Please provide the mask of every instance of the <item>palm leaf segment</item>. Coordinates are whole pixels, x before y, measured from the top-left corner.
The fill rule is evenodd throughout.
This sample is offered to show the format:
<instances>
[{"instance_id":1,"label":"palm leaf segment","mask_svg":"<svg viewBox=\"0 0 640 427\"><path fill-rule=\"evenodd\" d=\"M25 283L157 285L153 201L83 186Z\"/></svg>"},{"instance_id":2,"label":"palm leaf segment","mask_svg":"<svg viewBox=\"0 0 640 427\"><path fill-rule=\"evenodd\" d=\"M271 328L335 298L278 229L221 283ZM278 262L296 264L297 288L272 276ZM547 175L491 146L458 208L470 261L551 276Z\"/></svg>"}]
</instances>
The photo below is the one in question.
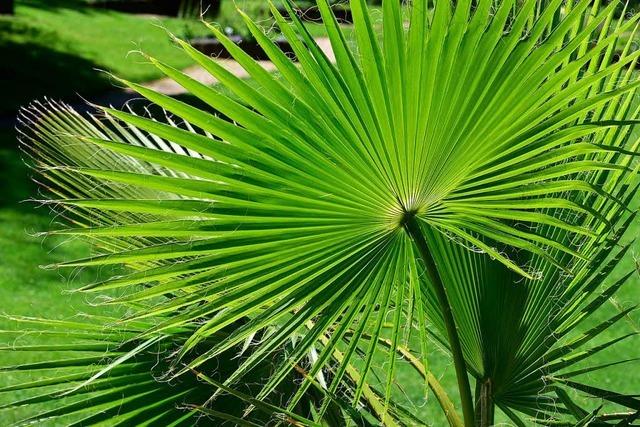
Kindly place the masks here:
<instances>
[{"instance_id":1,"label":"palm leaf segment","mask_svg":"<svg viewBox=\"0 0 640 427\"><path fill-rule=\"evenodd\" d=\"M34 423L53 422L59 425L94 425L108 420L114 425L126 425L157 422L166 425L192 425L198 415L194 410L177 410L187 403L202 405L209 394L209 388L197 380L195 375L184 376L180 381L172 383L162 380L165 352L171 348L161 337L157 337L135 341L135 337L140 331L133 328L105 328L115 320L94 317L85 322L44 320L25 318L16 319L21 328L13 331L2 331L2 341L10 345L0 347L3 358L2 374L3 380L0 386L0 415L6 425L29 425ZM14 354L13 363L7 363L7 352Z\"/></svg>"},{"instance_id":2,"label":"palm leaf segment","mask_svg":"<svg viewBox=\"0 0 640 427\"><path fill-rule=\"evenodd\" d=\"M389 321L391 346L396 347L414 321L425 340L424 285L418 254L405 230L419 230L433 255L443 246L459 251L452 241L485 253L472 258L485 262L489 256L527 280L546 276L552 267L570 274L592 258L612 220L599 209L620 210L617 188L592 177L626 176L632 151L625 151L627 137L613 137L636 117L628 105L639 83L622 69L635 63L639 54L627 47L616 63L611 61L620 34L636 27L637 17L611 26L614 4L600 12L587 1L565 9L561 21L557 20L562 1L553 1L538 17L534 13L536 1L505 1L494 10L492 1L438 3L432 13L421 1L410 8L408 30L397 1L384 2L382 44L363 0L350 1L355 21L355 47L348 43L325 1L318 1L336 58L332 65L297 19L286 23L273 7L281 31L294 47L300 66L293 65L247 17L247 25L279 70L277 75L267 73L214 27L212 31L259 85L252 87L182 41L176 43L235 95L231 98L152 58L153 64L221 114L214 115L132 83L123 82L189 125L166 124L128 112L105 108L109 129L87 128L78 136L62 111L48 122L32 120L30 146L46 177L81 227L57 233L88 236L98 243L102 253L67 266L123 264L133 269L132 274L84 287L84 291L125 290L113 303L132 305L134 320L172 312L173 316L146 331L150 335L183 325L198 326L178 356L190 368L195 368L264 329L275 328L228 380L233 383L297 331L308 329L304 338L258 396L266 397L314 344L320 347L314 374L339 350L346 362L335 371L328 389L336 391L351 357L363 358L362 376L352 395L357 400L363 392L377 346L361 339L366 331L374 343ZM196 345L239 319L249 321L204 354L190 356ZM471 345L463 346L475 374L483 372ZM445 259L435 257L441 276L446 279ZM390 357L391 367L385 395L389 397L395 357ZM597 44L589 43L599 31Z\"/></svg>"},{"instance_id":3,"label":"palm leaf segment","mask_svg":"<svg viewBox=\"0 0 640 427\"><path fill-rule=\"evenodd\" d=\"M6 425L31 425L38 423L73 426L90 425L154 425L187 426L209 424L212 418L235 425L257 426L288 419L290 425L321 425L300 414L311 416L310 407L322 395L313 390L305 395L305 402L295 408L295 413L284 410L268 402L255 401L250 395L259 391L259 382L244 385L238 389L225 388L220 382L241 364L238 354L248 350L239 348L211 361L199 371L194 370L176 380L170 376L172 353L190 336L190 331L177 329L169 333L141 339L140 335L152 325L144 322L129 323L126 328L118 326L116 317L88 316L82 321L47 320L21 317L9 319L19 328L0 331L0 337L10 345L0 347L3 363L0 368L3 378L0 388L0 416ZM251 375L257 378L265 376L277 365L273 359L253 367ZM282 400L295 392L293 378L273 396ZM226 331L201 343L207 348L226 335ZM334 407L331 415L341 421L342 413ZM221 388L228 393L214 397L213 390ZM16 356L13 363L6 363L9 352ZM253 403L253 411L248 410Z\"/></svg>"}]
</instances>

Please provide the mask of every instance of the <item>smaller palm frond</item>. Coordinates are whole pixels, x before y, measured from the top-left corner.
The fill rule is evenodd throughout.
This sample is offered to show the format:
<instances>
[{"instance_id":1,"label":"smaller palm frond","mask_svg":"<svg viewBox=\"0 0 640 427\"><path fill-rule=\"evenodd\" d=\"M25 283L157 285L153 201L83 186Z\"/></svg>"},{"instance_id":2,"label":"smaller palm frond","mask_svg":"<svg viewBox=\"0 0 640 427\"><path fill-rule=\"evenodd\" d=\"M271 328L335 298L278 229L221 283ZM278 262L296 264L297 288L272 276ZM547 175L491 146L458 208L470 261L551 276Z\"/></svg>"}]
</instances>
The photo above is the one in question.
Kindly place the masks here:
<instances>
[{"instance_id":1,"label":"smaller palm frond","mask_svg":"<svg viewBox=\"0 0 640 427\"><path fill-rule=\"evenodd\" d=\"M198 415L186 405L203 405L211 394L211 388L197 380L196 375L183 376L180 380L168 381L166 359L174 347L165 337L135 339L146 325L142 324L125 328L111 325L116 319L92 317L82 321L43 320L17 317L18 329L2 332L2 370L3 383L0 389L0 413L6 425L28 425L41 422L53 422L59 425L94 425L108 420L115 425L131 425L141 423L158 423L164 425L193 425ZM13 358L14 364L7 363Z\"/></svg>"},{"instance_id":2,"label":"smaller palm frond","mask_svg":"<svg viewBox=\"0 0 640 427\"><path fill-rule=\"evenodd\" d=\"M254 365L247 375L253 380L231 388L224 385L225 379L234 372L251 353L255 345L250 342L221 355L177 378L173 376L175 354L193 331L178 329L151 338L142 336L153 322L128 322L124 325L119 318L87 315L80 320L53 320L19 317L7 318L7 324L17 324L14 329L0 331L0 370L3 380L0 384L0 417L9 425L20 426L43 422L73 426L98 425L108 421L110 425L207 425L213 420L224 425L258 426L272 423L299 426L340 425L351 423L361 426L372 426L384 421L387 425L398 426L423 422L395 401L385 403L383 393L367 386L359 405L355 408L345 396L351 395L359 374L355 367L349 366L346 380L337 395L327 391L324 376L308 377L315 358L298 366L267 400L254 398L287 353L293 349L292 344L273 353L269 361ZM302 400L289 410L283 407L299 390L297 384L305 377L312 386L302 394ZM453 407L435 378L429 376L428 381L440 390L439 397L451 412L450 418L461 425ZM228 336L227 330L200 343L196 351L203 352ZM398 356L407 358L421 375L428 375L421 363L403 349ZM324 401L327 407L322 414L316 410ZM240 322L231 326L229 331L241 326Z\"/></svg>"},{"instance_id":3,"label":"smaller palm frond","mask_svg":"<svg viewBox=\"0 0 640 427\"><path fill-rule=\"evenodd\" d=\"M478 399L483 392L518 425L528 425L533 421L544 424L574 425L576 412L583 417L592 412L593 408L577 412L573 409L578 406L562 392L570 388L584 394L591 393L595 401L604 400L633 410L635 398L589 386L587 377L593 372L636 366L639 360L636 355L616 352L616 344L629 340L636 340L640 329L623 327L637 306L623 307L601 320L604 313L611 313L609 301L625 286L636 285L638 274L633 269L620 276L611 273L617 269L630 248L630 243L621 244L620 239L636 215L629 215L618 224L615 232L594 249L594 260L576 271L576 276L567 276L562 270L538 260L548 271L548 278L528 282L494 261L442 241L442 260L457 259L456 268L475 273L462 275L447 268L441 268L456 319L468 369L476 379ZM443 334L444 326L440 324L439 308L434 305L425 308ZM620 332L612 338L601 339L604 333L618 327ZM591 359L604 353L607 361L598 365ZM598 422L611 418L609 413L593 415ZM416 343L411 350L420 351Z\"/></svg>"},{"instance_id":4,"label":"smaller palm frond","mask_svg":"<svg viewBox=\"0 0 640 427\"><path fill-rule=\"evenodd\" d=\"M175 331L170 335L159 335L154 338L139 338L151 324L140 322L130 323L125 327L115 318L90 316L82 321L67 321L24 318L12 318L19 325L16 330L2 331L3 341L1 370L5 379L0 389L0 413L3 419L17 425L28 425L44 421L74 425L96 425L106 421L113 425L194 425L214 418L221 422L227 421L232 425L263 425L270 420L280 420L292 425L320 425L314 421L266 402L256 401L250 397L256 393L260 378L268 377L275 363L254 366L251 373L256 382L245 384L233 390L221 384L239 365L246 348L227 353L177 379L171 377L171 361L180 344L189 337L188 331ZM322 396L316 389L305 395L306 403L294 408L300 413L313 416L308 405L316 398ZM281 387L278 392L281 399L294 393L293 378L288 389ZM223 339L223 334L206 342L202 346L214 346L214 340ZM342 418L343 413L334 409L330 416ZM14 359L17 363L9 364L8 359Z\"/></svg>"}]
</instances>

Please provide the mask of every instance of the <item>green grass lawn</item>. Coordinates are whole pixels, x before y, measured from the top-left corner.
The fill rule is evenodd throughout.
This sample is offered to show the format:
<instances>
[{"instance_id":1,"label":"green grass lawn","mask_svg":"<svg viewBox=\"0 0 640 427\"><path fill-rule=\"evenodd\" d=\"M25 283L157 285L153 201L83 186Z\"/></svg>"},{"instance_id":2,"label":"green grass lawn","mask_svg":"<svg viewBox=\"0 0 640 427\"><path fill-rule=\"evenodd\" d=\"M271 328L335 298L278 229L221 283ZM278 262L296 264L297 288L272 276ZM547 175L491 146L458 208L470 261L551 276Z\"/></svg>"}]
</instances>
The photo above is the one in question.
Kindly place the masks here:
<instances>
[{"instance_id":1,"label":"green grass lawn","mask_svg":"<svg viewBox=\"0 0 640 427\"><path fill-rule=\"evenodd\" d=\"M185 39L209 34L209 30L197 20L161 17L145 17L89 7L84 0L16 0L16 13L14 17L0 16L0 86L0 114L9 114L33 100L44 96L79 101L78 95L91 96L114 89L114 82L107 74L95 70L103 70L136 83L164 77L157 68L147 64L143 56L136 52L142 51L163 61L176 68L185 68L193 62L171 42L167 31ZM314 36L325 35L322 25L310 23L307 27ZM234 17L234 25L241 25L241 21ZM224 10L228 14L233 14L235 10Z\"/></svg>"},{"instance_id":2,"label":"green grass lawn","mask_svg":"<svg viewBox=\"0 0 640 427\"><path fill-rule=\"evenodd\" d=\"M105 70L132 81L152 80L161 76L155 67L144 65L143 56L130 53L136 50L142 50L178 68L189 66L190 62L170 41L164 28L184 38L208 33L199 22L173 18L147 18L105 10L89 8L82 0L17 0L15 17L0 17L0 93L0 113L9 113L36 98L45 96L57 98L62 97L78 100L76 93L86 96L94 95L113 88L113 84L106 74L94 70Z\"/></svg>"},{"instance_id":3,"label":"green grass lawn","mask_svg":"<svg viewBox=\"0 0 640 427\"><path fill-rule=\"evenodd\" d=\"M0 312L4 314L25 315L62 318L93 310L84 296L67 292L76 287L78 283L95 280L99 272L88 269L66 273L40 267L66 259L88 256L89 248L85 243L66 239L37 237L35 234L52 228L57 220L51 215L47 207L37 208L36 204L24 200L37 197L37 187L30 179L30 172L16 150L0 150L0 178L9 184L0 202ZM0 138L12 137L6 132L1 132Z\"/></svg>"}]
</instances>

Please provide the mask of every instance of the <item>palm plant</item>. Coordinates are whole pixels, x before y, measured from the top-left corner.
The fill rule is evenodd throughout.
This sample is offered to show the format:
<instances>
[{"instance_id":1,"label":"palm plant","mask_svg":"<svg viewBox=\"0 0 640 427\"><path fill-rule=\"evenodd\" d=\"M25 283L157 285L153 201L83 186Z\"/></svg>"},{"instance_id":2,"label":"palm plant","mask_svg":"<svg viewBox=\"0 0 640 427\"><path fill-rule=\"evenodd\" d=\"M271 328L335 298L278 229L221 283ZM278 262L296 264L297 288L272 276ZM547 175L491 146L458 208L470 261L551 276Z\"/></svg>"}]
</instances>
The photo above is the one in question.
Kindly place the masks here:
<instances>
[{"instance_id":1,"label":"palm plant","mask_svg":"<svg viewBox=\"0 0 640 427\"><path fill-rule=\"evenodd\" d=\"M67 350L111 352L106 365L83 376L62 377L56 384L81 380L69 393L94 386L114 396L121 383L103 379L114 369L135 373L123 361L149 362L149 346L164 345L160 377L182 384L171 391L160 381L147 381L148 387L134 390L133 402L148 392L166 398L159 406L131 404L131 416L150 423L162 416L181 418L170 409L183 406L237 423L264 422L253 407L292 424L356 424L415 425L420 421L397 401L398 355L408 361L433 389L451 425L492 425L496 405L518 426L530 421L552 425L631 424L639 416L640 400L579 382L579 375L617 363L577 369L576 365L614 342L587 347L604 330L627 316L629 309L584 331L581 327L633 273L600 291L605 279L627 252L619 241L634 217L628 208L636 192L638 139L631 134L639 112L633 99L640 84L634 72L639 54L630 41L617 52L620 35L637 30L638 16L614 22L614 3L549 1L542 9L535 0L516 1L438 2L432 11L425 2L414 2L407 27L398 1L383 1L383 31L379 38L363 0L351 0L356 44L348 43L326 0L317 1L336 59L335 65L324 54L286 3L292 21L287 21L271 6L278 26L295 51L300 66L295 66L247 16L246 25L280 72L270 75L215 27L210 29L259 86L249 85L179 39L175 42L234 96L203 85L154 58L149 61L218 113L212 114L134 83L122 82L167 112L167 120L101 107L103 117L87 119L58 104L35 105L23 113L23 142L55 198L52 202L77 226L50 233L85 237L94 243L97 254L59 267L125 266L125 273L81 288L83 292L106 294L106 303L127 309L121 320L107 320L106 337L83 347L72 332ZM434 342L447 348L455 365L461 412L457 413L426 363ZM629 409L615 414L581 406L568 392L572 388ZM247 411L225 415L211 404L222 391L250 404ZM218 361L250 347L221 377L213 379ZM48 379L8 385L7 392L51 385ZM31 343L25 350L47 353L56 347ZM475 397L471 392L470 377L476 381ZM4 369L31 369L32 364Z\"/></svg>"}]
</instances>

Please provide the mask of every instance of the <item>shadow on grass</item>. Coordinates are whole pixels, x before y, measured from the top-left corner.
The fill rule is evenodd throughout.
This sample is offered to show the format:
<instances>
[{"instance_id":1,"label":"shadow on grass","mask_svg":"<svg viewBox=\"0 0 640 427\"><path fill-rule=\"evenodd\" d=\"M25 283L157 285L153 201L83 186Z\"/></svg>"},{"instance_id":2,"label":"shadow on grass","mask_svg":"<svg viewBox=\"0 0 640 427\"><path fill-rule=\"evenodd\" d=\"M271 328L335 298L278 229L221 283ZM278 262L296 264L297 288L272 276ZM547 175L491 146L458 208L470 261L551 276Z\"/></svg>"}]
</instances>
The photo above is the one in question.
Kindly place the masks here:
<instances>
[{"instance_id":1,"label":"shadow on grass","mask_svg":"<svg viewBox=\"0 0 640 427\"><path fill-rule=\"evenodd\" d=\"M64 9L64 8L82 12L92 11L90 7L93 2L92 0L16 0L16 4L47 10Z\"/></svg>"},{"instance_id":2,"label":"shadow on grass","mask_svg":"<svg viewBox=\"0 0 640 427\"><path fill-rule=\"evenodd\" d=\"M20 107L36 99L46 96L57 99L78 101L77 93L90 95L102 92L113 87L104 74L95 71L96 64L68 53L64 53L36 44L5 39L1 34L10 34L17 39L22 35L40 39L46 39L47 35L38 30L30 28L10 20L1 20L0 25L0 82L0 92L2 96L0 103L0 113L5 115L14 114Z\"/></svg>"},{"instance_id":3,"label":"shadow on grass","mask_svg":"<svg viewBox=\"0 0 640 427\"><path fill-rule=\"evenodd\" d=\"M3 189L0 198L0 208L10 207L17 210L33 212L34 207L34 203L24 202L26 200L37 196L37 187L31 178L32 174L28 167L22 159L23 155L20 151L8 149L0 149L0 182L4 183Z\"/></svg>"}]
</instances>

